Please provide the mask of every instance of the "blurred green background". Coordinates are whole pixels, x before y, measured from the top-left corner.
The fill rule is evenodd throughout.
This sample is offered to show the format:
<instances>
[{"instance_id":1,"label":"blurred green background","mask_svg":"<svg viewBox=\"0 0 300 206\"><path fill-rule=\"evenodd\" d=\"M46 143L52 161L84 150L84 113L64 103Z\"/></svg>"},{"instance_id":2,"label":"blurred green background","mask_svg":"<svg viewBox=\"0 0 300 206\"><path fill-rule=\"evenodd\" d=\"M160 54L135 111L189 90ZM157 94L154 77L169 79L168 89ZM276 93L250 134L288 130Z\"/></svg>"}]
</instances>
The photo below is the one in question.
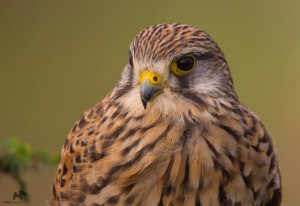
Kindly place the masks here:
<instances>
[{"instance_id":1,"label":"blurred green background","mask_svg":"<svg viewBox=\"0 0 300 206\"><path fill-rule=\"evenodd\" d=\"M258 114L274 138L276 144L283 182L283 205L297 205L300 201L299 189L300 177L300 137L299 133L300 99L299 93L300 85L299 77L300 73L300 1L261 0L245 1L222 0L210 1L101 1L60 1L56 0L42 1L28 1L0 0L0 135L0 139L17 138L31 144L32 148L42 148L53 155L59 153L70 129L84 111L105 97L119 77L123 67L127 63L129 45L134 36L142 29L153 24L169 22L179 22L194 25L208 32L219 44L226 56L232 73L236 89L241 101ZM31 196L31 205L42 205L51 198L51 186L56 168L51 167L40 171L31 171L25 174ZM11 200L13 192L18 191L17 183L8 175L0 175L0 205L2 200Z\"/></svg>"}]
</instances>

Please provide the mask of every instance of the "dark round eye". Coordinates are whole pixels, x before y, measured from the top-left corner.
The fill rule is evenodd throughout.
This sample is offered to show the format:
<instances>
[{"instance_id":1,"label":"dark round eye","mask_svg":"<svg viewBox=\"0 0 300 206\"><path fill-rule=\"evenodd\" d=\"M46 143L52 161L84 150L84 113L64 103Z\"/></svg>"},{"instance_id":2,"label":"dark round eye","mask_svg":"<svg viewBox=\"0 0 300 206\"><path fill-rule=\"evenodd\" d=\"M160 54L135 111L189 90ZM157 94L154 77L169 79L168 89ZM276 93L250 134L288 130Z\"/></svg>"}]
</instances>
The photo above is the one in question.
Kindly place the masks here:
<instances>
[{"instance_id":1,"label":"dark round eye","mask_svg":"<svg viewBox=\"0 0 300 206\"><path fill-rule=\"evenodd\" d=\"M180 57L174 61L172 63L170 68L171 70L175 75L182 76L189 73L194 69L196 62L194 55L188 54L181 57Z\"/></svg>"},{"instance_id":2,"label":"dark round eye","mask_svg":"<svg viewBox=\"0 0 300 206\"><path fill-rule=\"evenodd\" d=\"M183 57L178 60L177 60L176 64L177 62L177 68L183 71L188 71L193 69L195 64L194 58L191 56L186 56L184 57Z\"/></svg>"}]
</instances>

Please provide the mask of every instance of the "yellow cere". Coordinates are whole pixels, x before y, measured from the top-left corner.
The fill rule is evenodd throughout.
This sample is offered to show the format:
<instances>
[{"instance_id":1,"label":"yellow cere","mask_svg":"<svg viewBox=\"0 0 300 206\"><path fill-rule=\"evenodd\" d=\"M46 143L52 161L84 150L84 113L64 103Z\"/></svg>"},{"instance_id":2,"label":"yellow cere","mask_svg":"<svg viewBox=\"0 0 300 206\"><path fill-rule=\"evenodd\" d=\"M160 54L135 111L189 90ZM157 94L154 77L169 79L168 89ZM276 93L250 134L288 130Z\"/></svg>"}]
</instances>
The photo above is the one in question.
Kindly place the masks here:
<instances>
[{"instance_id":1,"label":"yellow cere","mask_svg":"<svg viewBox=\"0 0 300 206\"><path fill-rule=\"evenodd\" d=\"M160 76L154 72L150 71L145 71L141 73L140 76L140 80L141 84L143 82L145 78L149 80L151 83L156 84L160 83Z\"/></svg>"},{"instance_id":2,"label":"yellow cere","mask_svg":"<svg viewBox=\"0 0 300 206\"><path fill-rule=\"evenodd\" d=\"M190 54L186 55L185 55L179 58L172 62L171 66L171 70L174 74L178 76L182 76L189 73L194 69L196 62L195 57L192 55L188 55ZM185 57L188 57L186 56L192 57L194 60L194 67L193 65L192 69L188 70L189 71L184 71L178 68L177 66L177 62L181 59Z\"/></svg>"}]
</instances>

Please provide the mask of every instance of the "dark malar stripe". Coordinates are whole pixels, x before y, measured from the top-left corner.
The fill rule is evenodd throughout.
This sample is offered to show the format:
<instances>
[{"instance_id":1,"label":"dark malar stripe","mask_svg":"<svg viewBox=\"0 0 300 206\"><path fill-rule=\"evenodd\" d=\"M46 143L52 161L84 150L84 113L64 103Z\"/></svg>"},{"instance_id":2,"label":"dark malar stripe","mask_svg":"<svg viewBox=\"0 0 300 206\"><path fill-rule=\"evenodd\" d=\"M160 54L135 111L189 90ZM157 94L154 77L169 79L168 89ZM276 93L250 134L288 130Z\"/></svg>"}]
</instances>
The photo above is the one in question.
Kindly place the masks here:
<instances>
[{"instance_id":1,"label":"dark malar stripe","mask_svg":"<svg viewBox=\"0 0 300 206\"><path fill-rule=\"evenodd\" d=\"M179 86L182 88L186 88L186 89L190 88L190 82L189 78L180 76L176 76L177 80L178 78Z\"/></svg>"},{"instance_id":2,"label":"dark malar stripe","mask_svg":"<svg viewBox=\"0 0 300 206\"><path fill-rule=\"evenodd\" d=\"M186 98L194 102L203 106L208 107L207 103L201 98L197 96L197 94L190 91L180 90L178 90L172 89L173 92L176 92L182 95Z\"/></svg>"}]
</instances>

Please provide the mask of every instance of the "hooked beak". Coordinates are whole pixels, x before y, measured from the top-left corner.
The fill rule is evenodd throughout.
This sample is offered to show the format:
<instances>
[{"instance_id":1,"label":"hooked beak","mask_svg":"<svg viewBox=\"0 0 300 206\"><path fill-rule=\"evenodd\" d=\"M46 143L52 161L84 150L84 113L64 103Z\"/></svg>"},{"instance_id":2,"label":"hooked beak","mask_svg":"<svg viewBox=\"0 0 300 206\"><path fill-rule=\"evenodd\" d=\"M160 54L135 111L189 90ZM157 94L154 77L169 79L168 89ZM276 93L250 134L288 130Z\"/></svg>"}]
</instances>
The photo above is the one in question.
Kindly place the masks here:
<instances>
[{"instance_id":1,"label":"hooked beak","mask_svg":"<svg viewBox=\"0 0 300 206\"><path fill-rule=\"evenodd\" d=\"M163 88L159 83L160 83L160 77L156 73L148 71L146 71L142 73L140 77L141 87L141 98L144 108L146 109L148 101L150 101L155 95L159 93Z\"/></svg>"}]
</instances>

